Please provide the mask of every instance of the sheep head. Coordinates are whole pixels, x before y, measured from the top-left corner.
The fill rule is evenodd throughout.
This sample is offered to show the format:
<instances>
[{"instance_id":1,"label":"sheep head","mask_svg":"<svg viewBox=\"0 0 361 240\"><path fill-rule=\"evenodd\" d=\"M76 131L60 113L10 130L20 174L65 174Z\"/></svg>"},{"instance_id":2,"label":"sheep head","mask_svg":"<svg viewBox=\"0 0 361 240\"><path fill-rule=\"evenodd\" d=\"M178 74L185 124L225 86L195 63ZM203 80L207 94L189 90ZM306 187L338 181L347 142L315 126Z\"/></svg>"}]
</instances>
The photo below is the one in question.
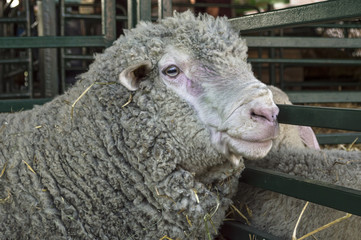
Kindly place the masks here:
<instances>
[{"instance_id":1,"label":"sheep head","mask_svg":"<svg viewBox=\"0 0 361 240\"><path fill-rule=\"evenodd\" d=\"M246 53L247 49L244 41L228 25L226 19L214 19L208 16L194 17L191 13L187 12L162 21L158 26L150 25L138 26L144 30L157 27L163 30L164 34L162 39L157 38L161 45L156 53L157 57L152 59L146 59L128 67L119 74L120 81L124 86L133 91L138 89L141 81L146 80L145 76L152 71L158 72L158 79L162 85L175 93L194 108L199 118L208 130L211 141L216 150L230 160L236 167L239 163L241 158L256 159L264 157L272 147L272 140L278 135L278 126L276 118L279 110L272 99L272 93L266 86L255 78L249 65L246 61ZM149 41L158 42L154 39Z\"/></svg>"}]
</instances>

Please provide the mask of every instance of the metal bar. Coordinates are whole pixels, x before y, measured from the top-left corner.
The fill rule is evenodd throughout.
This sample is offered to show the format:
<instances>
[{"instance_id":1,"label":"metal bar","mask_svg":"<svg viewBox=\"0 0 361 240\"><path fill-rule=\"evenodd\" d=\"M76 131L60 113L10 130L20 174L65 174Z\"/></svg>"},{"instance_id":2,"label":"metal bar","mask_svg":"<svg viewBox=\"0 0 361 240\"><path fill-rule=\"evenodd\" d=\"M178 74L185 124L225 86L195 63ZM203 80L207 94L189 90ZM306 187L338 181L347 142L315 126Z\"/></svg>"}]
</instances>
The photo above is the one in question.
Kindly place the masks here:
<instances>
[{"instance_id":1,"label":"metal bar","mask_svg":"<svg viewBox=\"0 0 361 240\"><path fill-rule=\"evenodd\" d=\"M82 66L77 67L69 66L70 67L66 67L65 70L74 71L79 71L84 72L88 70L88 67L80 67Z\"/></svg>"},{"instance_id":2,"label":"metal bar","mask_svg":"<svg viewBox=\"0 0 361 240\"><path fill-rule=\"evenodd\" d=\"M102 16L100 15L82 14L64 14L64 18L67 19L84 19L101 20L102 18Z\"/></svg>"},{"instance_id":3,"label":"metal bar","mask_svg":"<svg viewBox=\"0 0 361 240\"><path fill-rule=\"evenodd\" d=\"M160 20L166 17L171 17L173 13L172 12L172 0L158 0L158 19Z\"/></svg>"},{"instance_id":4,"label":"metal bar","mask_svg":"<svg viewBox=\"0 0 361 240\"><path fill-rule=\"evenodd\" d=\"M220 228L220 233L223 238L230 240L238 240L250 239L258 240L256 239L269 240L281 240L281 239L272 235L255 228L251 226L248 226L236 221L224 221L224 222L221 229ZM254 237L250 237L253 236L254 234Z\"/></svg>"},{"instance_id":5,"label":"metal bar","mask_svg":"<svg viewBox=\"0 0 361 240\"><path fill-rule=\"evenodd\" d=\"M309 80L306 82L295 82L289 81L285 83L284 82L284 86L306 86L315 87L322 86L324 87L327 83L327 86L361 86L361 82L347 82L350 80L346 79L343 82L343 79L338 79L338 80L334 82L330 82L328 79L324 79L324 81L314 80ZM335 92L336 94L339 92Z\"/></svg>"},{"instance_id":6,"label":"metal bar","mask_svg":"<svg viewBox=\"0 0 361 240\"><path fill-rule=\"evenodd\" d=\"M361 109L330 108L322 107L299 106L293 105L278 105L280 109L280 112L278 116L278 121L281 123L319 127L348 130L355 131L361 131Z\"/></svg>"},{"instance_id":7,"label":"metal bar","mask_svg":"<svg viewBox=\"0 0 361 240\"><path fill-rule=\"evenodd\" d=\"M40 48L39 51L39 72L40 76L41 96L49 98L55 96L59 94L59 90L58 63L58 55L57 49L51 48ZM56 28L53 27L56 26L56 5L55 1L51 0L42 0L39 6L38 15L39 22L38 29L39 36L56 36ZM40 3L38 0L38 4Z\"/></svg>"},{"instance_id":8,"label":"metal bar","mask_svg":"<svg viewBox=\"0 0 361 240\"><path fill-rule=\"evenodd\" d=\"M44 36L40 37L0 37L0 48L8 49L15 48L49 48L70 47L105 47L110 45L111 43L110 41L104 38L104 36Z\"/></svg>"},{"instance_id":9,"label":"metal bar","mask_svg":"<svg viewBox=\"0 0 361 240\"><path fill-rule=\"evenodd\" d=\"M24 110L32 109L34 106L35 105L42 105L45 103L50 101L52 99L48 98L43 98L41 99L30 99L26 100L22 99L10 100L0 100L0 112L16 112Z\"/></svg>"},{"instance_id":10,"label":"metal bar","mask_svg":"<svg viewBox=\"0 0 361 240\"><path fill-rule=\"evenodd\" d=\"M307 179L278 172L266 169L262 169L254 166L246 166L246 169L242 173L241 181L254 186L280 193L289 196L309 201L318 204L361 216L361 210L360 206L361 198L361 191L321 182L319 181Z\"/></svg>"},{"instance_id":11,"label":"metal bar","mask_svg":"<svg viewBox=\"0 0 361 240\"><path fill-rule=\"evenodd\" d=\"M0 65L0 92L1 94L4 90L3 82L4 80L4 67L1 63ZM3 2L1 2L0 5L0 20L4 15L4 7L5 3ZM1 26L0 31L0 37L2 37L4 36L6 31L3 26ZM0 55L3 55L4 52L5 51L0 49Z\"/></svg>"},{"instance_id":12,"label":"metal bar","mask_svg":"<svg viewBox=\"0 0 361 240\"><path fill-rule=\"evenodd\" d=\"M0 18L0 23L6 24L13 23L23 23L27 21L27 19L25 18Z\"/></svg>"},{"instance_id":13,"label":"metal bar","mask_svg":"<svg viewBox=\"0 0 361 240\"><path fill-rule=\"evenodd\" d=\"M27 63L29 62L29 58L27 58L29 57L25 58L9 59L0 59L0 64L12 64L23 63Z\"/></svg>"},{"instance_id":14,"label":"metal bar","mask_svg":"<svg viewBox=\"0 0 361 240\"><path fill-rule=\"evenodd\" d=\"M92 55L64 55L64 59L69 60L94 60L94 56Z\"/></svg>"},{"instance_id":15,"label":"metal bar","mask_svg":"<svg viewBox=\"0 0 361 240\"><path fill-rule=\"evenodd\" d=\"M285 65L283 64L279 64L279 84L281 89L284 89L284 73ZM279 58L283 58L284 57L283 52L284 54L284 50L285 49L281 48L279 50ZM284 32L282 28L280 31L280 36L283 37L284 37L283 31Z\"/></svg>"},{"instance_id":16,"label":"metal bar","mask_svg":"<svg viewBox=\"0 0 361 240\"><path fill-rule=\"evenodd\" d=\"M338 59L286 59L272 58L274 59L269 58L265 59L261 59L249 58L248 61L252 63L271 63L269 64L276 63L281 63L289 65L300 65L298 64L307 65L313 65L317 64L322 65L359 65L361 64L361 60Z\"/></svg>"},{"instance_id":17,"label":"metal bar","mask_svg":"<svg viewBox=\"0 0 361 240\"><path fill-rule=\"evenodd\" d=\"M102 5L98 2L90 3L72 2L66 2L64 6L71 7L87 6L90 7L99 7Z\"/></svg>"},{"instance_id":18,"label":"metal bar","mask_svg":"<svg viewBox=\"0 0 361 240\"><path fill-rule=\"evenodd\" d=\"M361 16L361 1L347 0L341 1L328 1L319 3L304 5L297 7L290 8L256 14L246 16L238 18L230 19L229 21L233 28L242 32L250 32L267 30L279 28L292 27L322 22L333 21L343 19L356 18Z\"/></svg>"},{"instance_id":19,"label":"metal bar","mask_svg":"<svg viewBox=\"0 0 361 240\"><path fill-rule=\"evenodd\" d=\"M243 37L246 41L248 47L254 47L285 48L361 48L361 38L335 38L313 37Z\"/></svg>"},{"instance_id":20,"label":"metal bar","mask_svg":"<svg viewBox=\"0 0 361 240\"><path fill-rule=\"evenodd\" d=\"M253 64L256 65L256 68L255 68L257 72L258 78L260 78L261 82L262 80L262 71L263 73L262 68L262 63L258 63L260 64ZM257 48L257 52L258 58L262 58L262 54L263 50L262 48Z\"/></svg>"},{"instance_id":21,"label":"metal bar","mask_svg":"<svg viewBox=\"0 0 361 240\"><path fill-rule=\"evenodd\" d=\"M216 3L194 3L196 4L188 3L184 3L176 2L172 5L179 7L217 7L222 8L241 9L252 9L258 11L256 12L260 12L260 9L257 7L252 5L242 4L234 4Z\"/></svg>"},{"instance_id":22,"label":"metal bar","mask_svg":"<svg viewBox=\"0 0 361 240\"><path fill-rule=\"evenodd\" d=\"M27 50L28 58L28 71L27 75L24 75L24 77L28 77L28 91L31 97L33 97L33 68L32 49L28 48ZM26 31L27 37L29 37L31 36L30 9L30 0L25 0L24 5L25 5L26 17Z\"/></svg>"},{"instance_id":23,"label":"metal bar","mask_svg":"<svg viewBox=\"0 0 361 240\"><path fill-rule=\"evenodd\" d=\"M121 21L128 20L128 16L117 16L114 18L118 21Z\"/></svg>"},{"instance_id":24,"label":"metal bar","mask_svg":"<svg viewBox=\"0 0 361 240\"><path fill-rule=\"evenodd\" d=\"M116 14L115 11L116 7L115 0L103 0L101 1L102 7L102 34L103 34L106 41L106 47L110 46L116 38L116 17L115 19Z\"/></svg>"},{"instance_id":25,"label":"metal bar","mask_svg":"<svg viewBox=\"0 0 361 240\"><path fill-rule=\"evenodd\" d=\"M65 60L64 58L65 54L65 50L64 48L60 48L60 74L61 72L60 81L60 87L61 85L60 93L64 93L66 89L65 82L66 76L65 78L66 73L65 68ZM64 19L65 11L65 0L59 0L59 5L60 5L59 9L60 13L59 12L60 20L60 34L61 36L65 36L65 17Z\"/></svg>"},{"instance_id":26,"label":"metal bar","mask_svg":"<svg viewBox=\"0 0 361 240\"><path fill-rule=\"evenodd\" d=\"M271 85L275 85L276 83L276 68L275 64L270 62L269 65L269 80ZM270 59L274 59L275 57L275 48L272 48L268 49ZM271 36L273 36L273 31L270 31L269 34Z\"/></svg>"},{"instance_id":27,"label":"metal bar","mask_svg":"<svg viewBox=\"0 0 361 240\"><path fill-rule=\"evenodd\" d=\"M341 92L335 91L329 91L325 92L317 91L310 92L312 91L285 91L288 95L291 102L296 103L322 103L343 102L361 102L361 91L345 91Z\"/></svg>"},{"instance_id":28,"label":"metal bar","mask_svg":"<svg viewBox=\"0 0 361 240\"><path fill-rule=\"evenodd\" d=\"M127 0L128 20L128 29L134 28L136 26L137 22L137 0Z\"/></svg>"},{"instance_id":29,"label":"metal bar","mask_svg":"<svg viewBox=\"0 0 361 240\"><path fill-rule=\"evenodd\" d=\"M328 134L317 134L316 136L319 143L320 144L349 144L353 143L360 144L361 142L361 133L332 133Z\"/></svg>"},{"instance_id":30,"label":"metal bar","mask_svg":"<svg viewBox=\"0 0 361 240\"><path fill-rule=\"evenodd\" d=\"M22 93L1 93L1 98L5 99L6 98L29 98L31 97L29 93L30 92L24 92ZM0 100L0 102L3 101L8 101L6 100Z\"/></svg>"},{"instance_id":31,"label":"metal bar","mask_svg":"<svg viewBox=\"0 0 361 240\"><path fill-rule=\"evenodd\" d=\"M151 21L151 0L137 0L137 11L138 15L137 19L138 23L140 21Z\"/></svg>"},{"instance_id":32,"label":"metal bar","mask_svg":"<svg viewBox=\"0 0 361 240\"><path fill-rule=\"evenodd\" d=\"M348 24L350 23L342 24L335 23L333 24L318 24L314 26L311 27L329 28L360 28L361 26L361 25L356 23L354 24Z\"/></svg>"}]
</instances>

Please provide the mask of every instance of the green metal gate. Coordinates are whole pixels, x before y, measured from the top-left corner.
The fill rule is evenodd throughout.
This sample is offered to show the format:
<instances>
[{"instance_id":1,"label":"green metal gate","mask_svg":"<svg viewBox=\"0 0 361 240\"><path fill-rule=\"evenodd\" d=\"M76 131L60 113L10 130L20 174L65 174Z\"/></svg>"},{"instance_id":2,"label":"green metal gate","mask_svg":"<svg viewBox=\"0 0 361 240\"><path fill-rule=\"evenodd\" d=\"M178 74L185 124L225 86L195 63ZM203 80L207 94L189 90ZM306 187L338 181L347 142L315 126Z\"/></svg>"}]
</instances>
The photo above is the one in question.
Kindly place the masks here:
<instances>
[{"instance_id":1,"label":"green metal gate","mask_svg":"<svg viewBox=\"0 0 361 240\"><path fill-rule=\"evenodd\" d=\"M69 67L71 62L79 62L81 66L77 69L85 71L89 63L93 60L93 55L86 49L95 48L99 51L111 45L113 41L117 38L117 22L123 22L123 28L134 27L139 20L151 20L151 0L142 1L128 0L126 6L122 6L116 5L116 0L96 0L91 4L84 4L76 0L61 0L57 1L49 0L36 1L24 0L20 1L21 6L24 7L25 16L4 16L4 12L10 8L10 4L6 4L5 0L0 1L0 30L14 27L14 24L22 24L26 25L25 36L8 36L5 34L0 35L0 50L2 53L0 57L0 76L4 64L26 64L26 68L19 69L24 73L26 80L25 88L19 93L5 93L2 91L3 79L0 77L0 98L5 99L0 101L0 112L18 111L22 109L30 108L35 104L41 104L49 100L60 93L64 92L67 88L65 79L67 70L74 70L74 67ZM87 21L94 21L101 26L101 33L88 36L80 35L67 35L66 30L67 23L71 21L77 21L81 24ZM71 8L79 8L83 7L101 8L99 13L83 14L73 13L67 9ZM40 95L34 95L34 68L38 69L41 76L40 89ZM16 56L12 58L5 52L25 49L26 55L20 57ZM79 54L69 53L69 49L80 49ZM30 18L34 13L35 6L37 9L36 20ZM36 23L37 24L38 34L32 33ZM34 58L34 52L38 56L38 60ZM58 35L55 27L59 26ZM122 13L115 14L120 9Z\"/></svg>"}]
</instances>

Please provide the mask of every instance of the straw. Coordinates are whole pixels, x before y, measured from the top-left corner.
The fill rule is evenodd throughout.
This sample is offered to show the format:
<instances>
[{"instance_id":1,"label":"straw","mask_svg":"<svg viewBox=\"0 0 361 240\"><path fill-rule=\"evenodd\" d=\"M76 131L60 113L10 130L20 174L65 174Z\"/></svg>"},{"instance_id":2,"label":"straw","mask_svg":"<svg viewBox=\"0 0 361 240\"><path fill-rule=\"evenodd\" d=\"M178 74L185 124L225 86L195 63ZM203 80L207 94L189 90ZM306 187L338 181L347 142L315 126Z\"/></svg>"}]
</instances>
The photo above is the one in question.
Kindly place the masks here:
<instances>
[{"instance_id":1,"label":"straw","mask_svg":"<svg viewBox=\"0 0 361 240\"><path fill-rule=\"evenodd\" d=\"M76 103L92 88L95 83L94 81L90 86L86 88L82 94L75 100L71 106L71 119L73 119L73 114Z\"/></svg>"},{"instance_id":2,"label":"straw","mask_svg":"<svg viewBox=\"0 0 361 240\"><path fill-rule=\"evenodd\" d=\"M0 204L2 204L10 202L11 195L10 190L8 190L8 194L7 197L6 197L2 199L0 199Z\"/></svg>"},{"instance_id":3,"label":"straw","mask_svg":"<svg viewBox=\"0 0 361 240\"><path fill-rule=\"evenodd\" d=\"M36 173L30 165L24 160L23 161L27 166L29 170L35 174L36 174Z\"/></svg>"},{"instance_id":4,"label":"straw","mask_svg":"<svg viewBox=\"0 0 361 240\"><path fill-rule=\"evenodd\" d=\"M4 166L0 174L0 179L2 177L5 172L7 166L7 162L5 162Z\"/></svg>"},{"instance_id":5,"label":"straw","mask_svg":"<svg viewBox=\"0 0 361 240\"><path fill-rule=\"evenodd\" d=\"M245 220L248 225L251 225L248 219L245 215L240 212L240 210L238 210L232 203L230 206L244 219L245 219Z\"/></svg>"},{"instance_id":6,"label":"straw","mask_svg":"<svg viewBox=\"0 0 361 240\"><path fill-rule=\"evenodd\" d=\"M319 228L318 228L315 230L305 235L298 239L296 240L302 240L306 238L315 234L316 233L326 229L337 223L338 223L351 217L352 215L353 214L346 213L346 215L335 220Z\"/></svg>"},{"instance_id":7,"label":"straw","mask_svg":"<svg viewBox=\"0 0 361 240\"><path fill-rule=\"evenodd\" d=\"M120 107L123 108L127 106L127 105L131 103L132 99L132 95L131 93L127 102Z\"/></svg>"},{"instance_id":8,"label":"straw","mask_svg":"<svg viewBox=\"0 0 361 240\"><path fill-rule=\"evenodd\" d=\"M297 240L296 234L298 226L303 215L309 203L308 201L307 201L301 212L299 217L297 221L293 232L292 239L293 240Z\"/></svg>"}]
</instances>

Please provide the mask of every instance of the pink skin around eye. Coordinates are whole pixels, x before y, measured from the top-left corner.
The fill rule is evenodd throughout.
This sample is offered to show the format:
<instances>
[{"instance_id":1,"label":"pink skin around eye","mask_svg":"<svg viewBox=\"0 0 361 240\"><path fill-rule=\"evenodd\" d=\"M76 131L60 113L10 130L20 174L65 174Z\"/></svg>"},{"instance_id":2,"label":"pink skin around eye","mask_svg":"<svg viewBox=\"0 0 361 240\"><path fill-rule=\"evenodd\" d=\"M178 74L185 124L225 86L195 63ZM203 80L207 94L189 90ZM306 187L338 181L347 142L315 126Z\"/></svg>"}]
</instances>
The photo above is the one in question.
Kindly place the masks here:
<instances>
[{"instance_id":1,"label":"pink skin around eye","mask_svg":"<svg viewBox=\"0 0 361 240\"><path fill-rule=\"evenodd\" d=\"M188 93L195 97L198 97L203 91L203 89L201 85L196 83L195 82L191 80L186 77L185 76L186 80L186 88Z\"/></svg>"}]
</instances>

